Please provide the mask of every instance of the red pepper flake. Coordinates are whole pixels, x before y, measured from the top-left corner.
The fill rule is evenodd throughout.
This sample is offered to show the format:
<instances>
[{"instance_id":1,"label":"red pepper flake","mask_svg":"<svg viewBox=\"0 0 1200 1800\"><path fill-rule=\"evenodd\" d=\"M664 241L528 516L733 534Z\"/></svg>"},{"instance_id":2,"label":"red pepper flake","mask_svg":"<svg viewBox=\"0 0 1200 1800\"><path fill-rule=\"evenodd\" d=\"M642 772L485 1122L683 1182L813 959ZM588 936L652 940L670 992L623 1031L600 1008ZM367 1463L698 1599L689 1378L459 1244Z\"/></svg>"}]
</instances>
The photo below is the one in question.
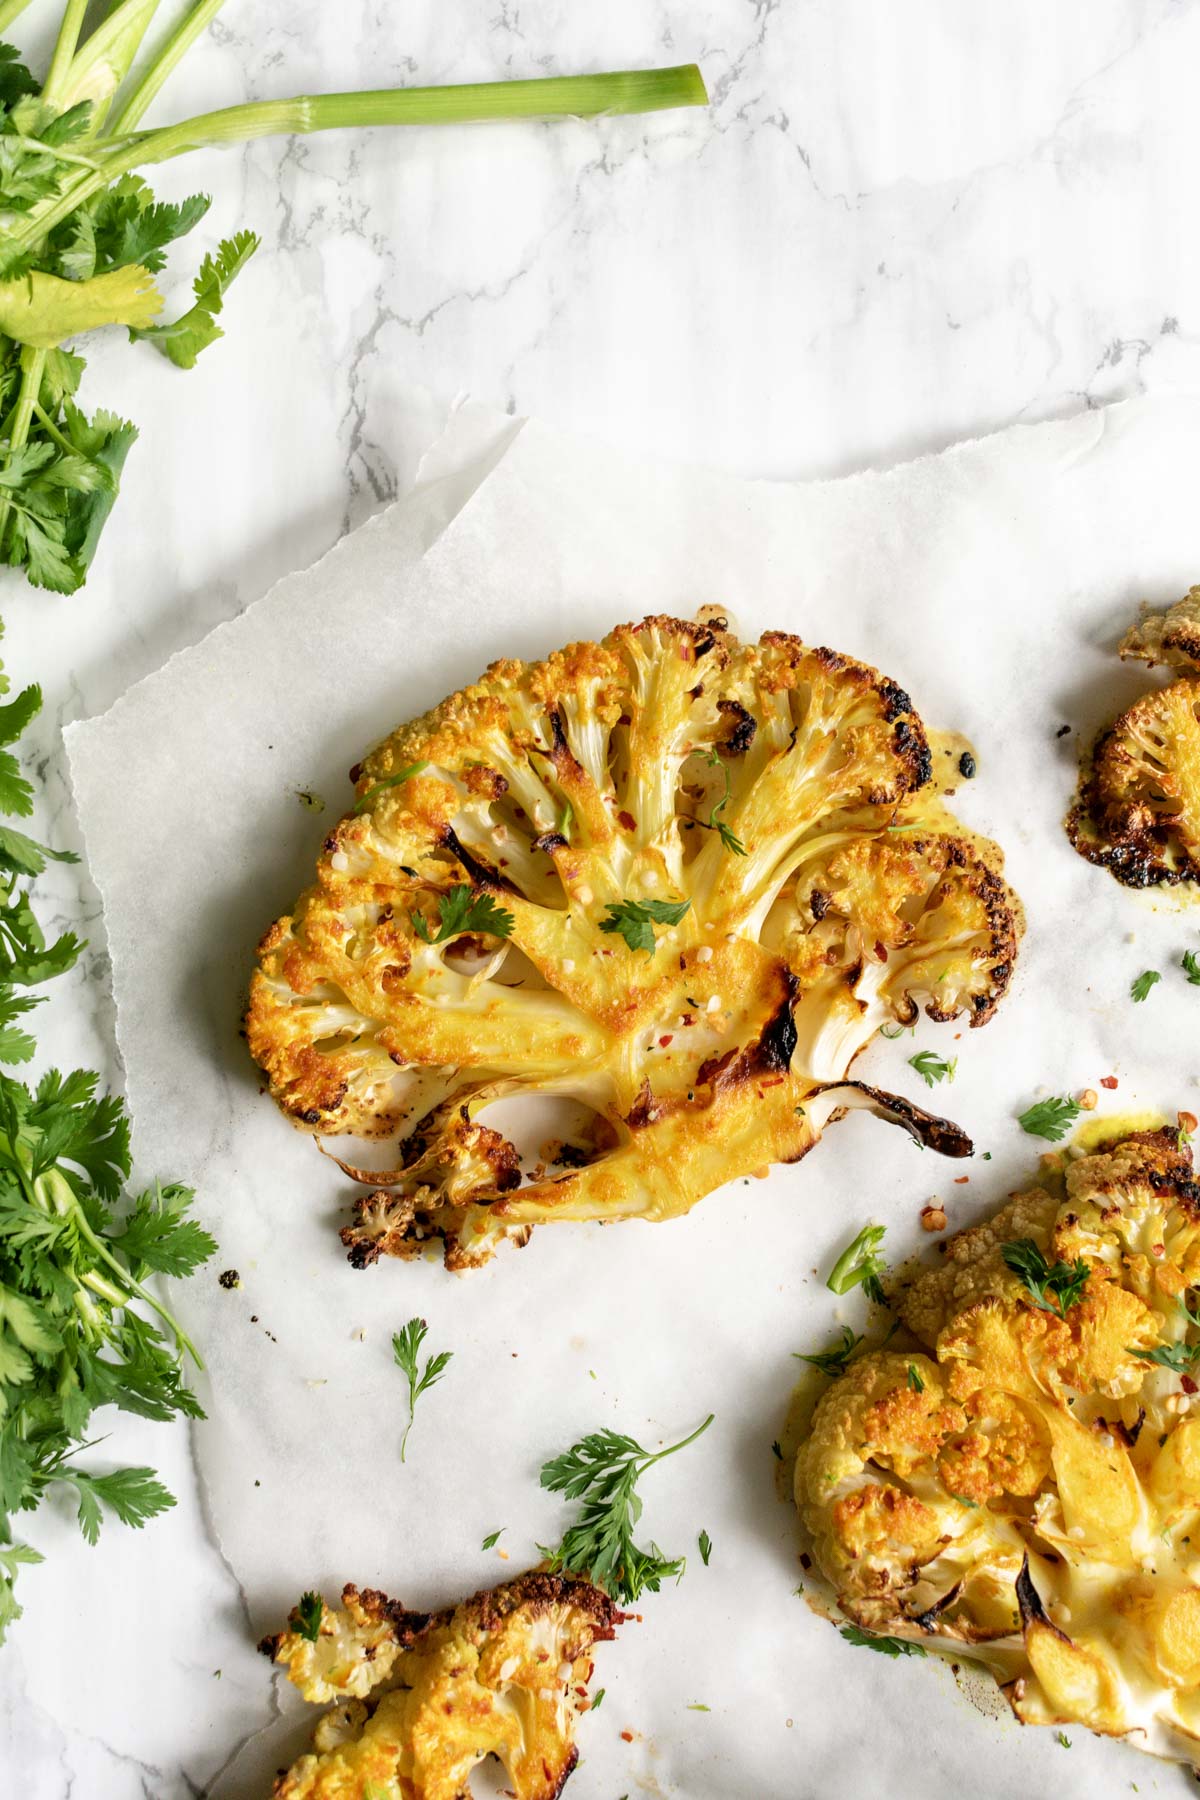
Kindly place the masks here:
<instances>
[{"instance_id":1,"label":"red pepper flake","mask_svg":"<svg viewBox=\"0 0 1200 1800\"><path fill-rule=\"evenodd\" d=\"M658 1043L660 1047L664 1048L668 1047L673 1040L673 1034L665 1034L658 1039Z\"/></svg>"},{"instance_id":2,"label":"red pepper flake","mask_svg":"<svg viewBox=\"0 0 1200 1800\"><path fill-rule=\"evenodd\" d=\"M633 1743L633 1733L628 1730L623 1730L620 1734L621 1739L629 1743Z\"/></svg>"},{"instance_id":3,"label":"red pepper flake","mask_svg":"<svg viewBox=\"0 0 1200 1800\"><path fill-rule=\"evenodd\" d=\"M626 810L620 810L617 815L618 821L626 831L632 832L636 830L636 822L632 815Z\"/></svg>"},{"instance_id":4,"label":"red pepper flake","mask_svg":"<svg viewBox=\"0 0 1200 1800\"><path fill-rule=\"evenodd\" d=\"M954 1178L954 1185L960 1185L966 1184L970 1181L970 1176L964 1176L962 1177Z\"/></svg>"},{"instance_id":5,"label":"red pepper flake","mask_svg":"<svg viewBox=\"0 0 1200 1800\"><path fill-rule=\"evenodd\" d=\"M1118 1079L1114 1076L1109 1076L1100 1079L1099 1085L1111 1091L1118 1089Z\"/></svg>"},{"instance_id":6,"label":"red pepper flake","mask_svg":"<svg viewBox=\"0 0 1200 1800\"><path fill-rule=\"evenodd\" d=\"M1196 1380L1185 1374L1181 1376L1181 1386L1184 1392L1190 1395L1197 1392L1197 1385Z\"/></svg>"}]
</instances>

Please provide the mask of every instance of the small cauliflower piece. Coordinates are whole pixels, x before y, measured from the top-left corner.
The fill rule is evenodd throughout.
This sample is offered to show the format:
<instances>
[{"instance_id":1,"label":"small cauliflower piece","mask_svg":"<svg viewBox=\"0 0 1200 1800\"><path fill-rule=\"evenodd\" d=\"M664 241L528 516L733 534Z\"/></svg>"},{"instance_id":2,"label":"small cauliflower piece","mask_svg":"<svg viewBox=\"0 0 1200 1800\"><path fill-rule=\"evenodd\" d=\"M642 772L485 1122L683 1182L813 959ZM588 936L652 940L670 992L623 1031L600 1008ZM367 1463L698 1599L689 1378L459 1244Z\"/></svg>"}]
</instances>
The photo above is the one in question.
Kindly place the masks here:
<instances>
[{"instance_id":1,"label":"small cauliflower piece","mask_svg":"<svg viewBox=\"0 0 1200 1800\"><path fill-rule=\"evenodd\" d=\"M1013 1197L998 1213L948 1240L942 1265L912 1278L897 1302L901 1318L928 1353L890 1349L858 1356L820 1398L795 1465L795 1498L819 1568L844 1614L866 1630L977 1657L1000 1681L1018 1718L1027 1723L1084 1726L1200 1768L1200 1500L1200 1398L1192 1372L1200 1369L1200 1194L1189 1150L1174 1130L1131 1132L1089 1155L1064 1161L1043 1187ZM1063 1264L1071 1278L1065 1297L1031 1271L1029 1284L1004 1263L1003 1247L1030 1239L1052 1268Z\"/></svg>"},{"instance_id":2,"label":"small cauliflower piece","mask_svg":"<svg viewBox=\"0 0 1200 1800\"><path fill-rule=\"evenodd\" d=\"M1140 660L1193 672L1200 670L1200 586L1193 586L1185 596L1162 613L1148 612L1124 637L1118 648L1122 660Z\"/></svg>"},{"instance_id":3,"label":"small cauliflower piece","mask_svg":"<svg viewBox=\"0 0 1200 1800\"><path fill-rule=\"evenodd\" d=\"M873 668L778 632L742 645L723 622L651 617L533 664L508 660L386 740L355 770L357 806L326 836L315 882L262 939L246 1020L247 1041L277 1103L301 1129L396 1141L395 1168L341 1167L369 1188L341 1236L356 1267L444 1242L447 1266L467 1270L547 1221L673 1218L731 1179L802 1158L848 1105L865 1105L951 1155L970 1149L958 1128L847 1077L852 1061L888 1021L988 1019L1009 985L1022 919L994 846L965 832L945 807L924 728L907 694ZM586 1109L593 1125L573 1166L524 1179L516 1147L482 1117L494 1103L536 1093Z\"/></svg>"},{"instance_id":4,"label":"small cauliflower piece","mask_svg":"<svg viewBox=\"0 0 1200 1800\"><path fill-rule=\"evenodd\" d=\"M468 1775L489 1754L501 1761L517 1800L556 1800L577 1761L574 1718L586 1709L594 1643L610 1639L625 1617L600 1589L572 1578L534 1572L434 1615L411 1613L379 1593L346 1587L341 1609L323 1608L317 1640L312 1644L298 1631L295 1613L287 1630L259 1646L281 1664L307 1700L349 1697L316 1725L313 1752L302 1757L274 1783L275 1800L469 1800Z\"/></svg>"},{"instance_id":5,"label":"small cauliflower piece","mask_svg":"<svg viewBox=\"0 0 1200 1800\"><path fill-rule=\"evenodd\" d=\"M1081 773L1077 796L1065 825L1074 848L1088 860L1107 868L1123 884L1137 888L1177 884L1200 879L1200 589L1195 588L1164 615L1151 615L1131 631L1121 645L1121 656L1163 663L1188 672L1164 688L1147 693L1100 733Z\"/></svg>"}]
</instances>

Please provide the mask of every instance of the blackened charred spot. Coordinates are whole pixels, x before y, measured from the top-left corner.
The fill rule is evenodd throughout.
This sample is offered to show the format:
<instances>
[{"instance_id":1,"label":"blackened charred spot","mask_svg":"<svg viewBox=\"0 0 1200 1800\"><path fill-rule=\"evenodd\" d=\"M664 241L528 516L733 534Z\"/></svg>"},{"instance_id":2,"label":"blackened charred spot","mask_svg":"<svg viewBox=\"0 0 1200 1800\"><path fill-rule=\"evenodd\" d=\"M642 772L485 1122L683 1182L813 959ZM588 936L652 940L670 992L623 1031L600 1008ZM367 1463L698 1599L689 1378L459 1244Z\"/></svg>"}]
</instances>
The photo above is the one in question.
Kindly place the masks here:
<instances>
[{"instance_id":1,"label":"blackened charred spot","mask_svg":"<svg viewBox=\"0 0 1200 1800\"><path fill-rule=\"evenodd\" d=\"M566 733L564 717L560 708L555 707L549 714L549 720L551 728L553 749L555 753L565 751L569 754L569 747Z\"/></svg>"},{"instance_id":2,"label":"blackened charred spot","mask_svg":"<svg viewBox=\"0 0 1200 1800\"><path fill-rule=\"evenodd\" d=\"M923 1612L915 1616L914 1621L924 1631L931 1633L936 1631L939 1618L957 1599L962 1591L964 1583L960 1581L953 1586L937 1601Z\"/></svg>"},{"instance_id":3,"label":"blackened charred spot","mask_svg":"<svg viewBox=\"0 0 1200 1800\"><path fill-rule=\"evenodd\" d=\"M825 917L831 904L831 897L821 889L814 887L808 897L813 920L819 922Z\"/></svg>"},{"instance_id":4,"label":"blackened charred spot","mask_svg":"<svg viewBox=\"0 0 1200 1800\"><path fill-rule=\"evenodd\" d=\"M568 840L559 831L549 831L532 840L531 848L535 851L540 851L550 855L556 850L568 848Z\"/></svg>"},{"instance_id":5,"label":"blackened charred spot","mask_svg":"<svg viewBox=\"0 0 1200 1800\"><path fill-rule=\"evenodd\" d=\"M884 704L884 716L890 722L898 719L903 715L913 715L915 710L910 697L906 691L890 678L884 677L879 684L879 691Z\"/></svg>"},{"instance_id":6,"label":"blackened charred spot","mask_svg":"<svg viewBox=\"0 0 1200 1800\"><path fill-rule=\"evenodd\" d=\"M913 788L921 788L932 779L932 759L930 750L923 734L916 730L907 717L897 717L893 737L897 753L910 765L913 775Z\"/></svg>"},{"instance_id":7,"label":"blackened charred spot","mask_svg":"<svg viewBox=\"0 0 1200 1800\"><path fill-rule=\"evenodd\" d=\"M1030 1575L1028 1559L1026 1554L1015 1584L1015 1590L1020 1610L1023 1629L1027 1631L1035 1624L1051 1631L1063 1642L1072 1642L1053 1622L1048 1616Z\"/></svg>"},{"instance_id":8,"label":"blackened charred spot","mask_svg":"<svg viewBox=\"0 0 1200 1800\"><path fill-rule=\"evenodd\" d=\"M798 986L797 978L789 971L785 971L786 997L761 1034L753 1061L757 1070L772 1073L787 1073L799 1037L793 1017L793 1006Z\"/></svg>"},{"instance_id":9,"label":"blackened charred spot","mask_svg":"<svg viewBox=\"0 0 1200 1800\"><path fill-rule=\"evenodd\" d=\"M721 699L717 704L719 711L727 722L728 729L719 746L726 755L735 757L744 755L752 743L758 728L757 721L743 705L733 699Z\"/></svg>"},{"instance_id":10,"label":"blackened charred spot","mask_svg":"<svg viewBox=\"0 0 1200 1800\"><path fill-rule=\"evenodd\" d=\"M974 779L977 773L977 764L974 755L968 751L963 751L958 760L959 771L963 778L969 780Z\"/></svg>"},{"instance_id":11,"label":"blackened charred spot","mask_svg":"<svg viewBox=\"0 0 1200 1800\"><path fill-rule=\"evenodd\" d=\"M709 652L715 647L716 639L711 630L705 630L703 634L695 638L693 642L694 657L698 660Z\"/></svg>"},{"instance_id":12,"label":"blackened charred spot","mask_svg":"<svg viewBox=\"0 0 1200 1800\"><path fill-rule=\"evenodd\" d=\"M486 891L498 889L520 895L520 890L499 870L488 866L462 844L451 826L447 825L441 835L441 845L452 852L475 885Z\"/></svg>"},{"instance_id":13,"label":"blackened charred spot","mask_svg":"<svg viewBox=\"0 0 1200 1800\"><path fill-rule=\"evenodd\" d=\"M356 762L349 771L348 778L352 785L357 783L363 772L363 766L361 762Z\"/></svg>"}]
</instances>

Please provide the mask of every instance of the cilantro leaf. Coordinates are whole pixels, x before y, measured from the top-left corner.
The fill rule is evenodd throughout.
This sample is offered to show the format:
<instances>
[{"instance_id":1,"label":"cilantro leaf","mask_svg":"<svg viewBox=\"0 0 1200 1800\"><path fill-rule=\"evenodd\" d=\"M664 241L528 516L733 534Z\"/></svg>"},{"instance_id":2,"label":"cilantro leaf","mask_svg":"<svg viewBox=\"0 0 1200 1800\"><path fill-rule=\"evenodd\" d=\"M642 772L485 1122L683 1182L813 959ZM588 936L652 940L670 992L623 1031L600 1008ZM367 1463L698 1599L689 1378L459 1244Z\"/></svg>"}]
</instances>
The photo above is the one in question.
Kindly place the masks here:
<instances>
[{"instance_id":1,"label":"cilantro leaf","mask_svg":"<svg viewBox=\"0 0 1200 1800\"><path fill-rule=\"evenodd\" d=\"M1158 971L1145 970L1131 982L1130 993L1134 1002L1144 1002L1154 985L1161 981L1162 977Z\"/></svg>"},{"instance_id":2,"label":"cilantro leaf","mask_svg":"<svg viewBox=\"0 0 1200 1800\"><path fill-rule=\"evenodd\" d=\"M1020 1278L1040 1309L1065 1318L1067 1311L1081 1300L1089 1275L1089 1265L1081 1258L1070 1264L1060 1259L1051 1265L1034 1239L1024 1238L1005 1243L1001 1248L1001 1256L1006 1266Z\"/></svg>"},{"instance_id":3,"label":"cilantro leaf","mask_svg":"<svg viewBox=\"0 0 1200 1800\"><path fill-rule=\"evenodd\" d=\"M259 246L260 240L253 231L243 230L219 244L216 254L206 256L193 285L195 304L175 321L165 325L130 328L131 340L141 339L149 342L179 368L193 368L201 351L225 334L215 320L222 309L225 292Z\"/></svg>"},{"instance_id":4,"label":"cilantro leaf","mask_svg":"<svg viewBox=\"0 0 1200 1800\"><path fill-rule=\"evenodd\" d=\"M925 1383L919 1371L914 1364L909 1363L907 1371L907 1384L909 1388L918 1393L925 1392Z\"/></svg>"},{"instance_id":5,"label":"cilantro leaf","mask_svg":"<svg viewBox=\"0 0 1200 1800\"><path fill-rule=\"evenodd\" d=\"M944 1080L954 1082L957 1066L957 1058L946 1060L929 1051L920 1051L908 1059L909 1064L921 1077L929 1088Z\"/></svg>"},{"instance_id":6,"label":"cilantro leaf","mask_svg":"<svg viewBox=\"0 0 1200 1800\"><path fill-rule=\"evenodd\" d=\"M673 925L680 922L690 909L691 901L675 902L648 900L610 903L605 907L609 917L600 921L599 930L605 933L619 933L631 951L645 951L653 956L656 949L655 923Z\"/></svg>"},{"instance_id":7,"label":"cilantro leaf","mask_svg":"<svg viewBox=\"0 0 1200 1800\"><path fill-rule=\"evenodd\" d=\"M120 1521L133 1527L140 1527L150 1518L175 1506L175 1499L160 1483L151 1469L144 1467L122 1468L105 1475L93 1475L68 1464L58 1468L56 1478L75 1485L78 1502L78 1522L85 1538L92 1546L98 1541L104 1507L114 1512Z\"/></svg>"},{"instance_id":8,"label":"cilantro leaf","mask_svg":"<svg viewBox=\"0 0 1200 1800\"><path fill-rule=\"evenodd\" d=\"M1187 977L1189 984L1200 986L1200 955L1194 951L1185 951L1181 959L1181 965Z\"/></svg>"},{"instance_id":9,"label":"cilantro leaf","mask_svg":"<svg viewBox=\"0 0 1200 1800\"><path fill-rule=\"evenodd\" d=\"M194 1198L194 1190L177 1184L169 1184L141 1193L123 1230L112 1241L112 1247L140 1272L147 1268L178 1278L189 1273L216 1254L216 1241L195 1220L184 1216Z\"/></svg>"},{"instance_id":10,"label":"cilantro leaf","mask_svg":"<svg viewBox=\"0 0 1200 1800\"><path fill-rule=\"evenodd\" d=\"M506 1528L501 1527L495 1530L490 1533L482 1539L481 1550L488 1550L495 1547L501 1535Z\"/></svg>"},{"instance_id":11,"label":"cilantro leaf","mask_svg":"<svg viewBox=\"0 0 1200 1800\"><path fill-rule=\"evenodd\" d=\"M707 1530L702 1529L698 1537L698 1547L704 1566L709 1567L712 1550L712 1542Z\"/></svg>"},{"instance_id":12,"label":"cilantro leaf","mask_svg":"<svg viewBox=\"0 0 1200 1800\"><path fill-rule=\"evenodd\" d=\"M437 945L466 932L479 932L502 938L510 937L514 923L513 915L498 907L489 894L476 894L468 884L459 884L438 896L439 928L434 935L422 914L413 911L410 915L415 932L427 944Z\"/></svg>"},{"instance_id":13,"label":"cilantro leaf","mask_svg":"<svg viewBox=\"0 0 1200 1800\"><path fill-rule=\"evenodd\" d=\"M1026 1133L1054 1142L1060 1141L1067 1133L1071 1125L1080 1114L1081 1108L1075 1101L1067 1097L1051 1097L1034 1104L1018 1117L1018 1123Z\"/></svg>"}]
</instances>

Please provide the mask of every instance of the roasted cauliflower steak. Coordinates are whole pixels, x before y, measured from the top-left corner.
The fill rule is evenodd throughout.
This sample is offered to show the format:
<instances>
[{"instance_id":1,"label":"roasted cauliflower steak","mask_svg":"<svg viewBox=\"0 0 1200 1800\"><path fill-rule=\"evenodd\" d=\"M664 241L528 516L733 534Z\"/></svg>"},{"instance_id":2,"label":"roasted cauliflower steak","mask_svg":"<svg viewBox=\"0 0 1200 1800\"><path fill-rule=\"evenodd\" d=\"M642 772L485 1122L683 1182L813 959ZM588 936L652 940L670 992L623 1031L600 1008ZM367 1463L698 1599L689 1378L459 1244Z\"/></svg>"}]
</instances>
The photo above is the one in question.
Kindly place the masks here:
<instances>
[{"instance_id":1,"label":"roasted cauliflower steak","mask_svg":"<svg viewBox=\"0 0 1200 1800\"><path fill-rule=\"evenodd\" d=\"M861 1354L819 1399L795 1465L795 1497L819 1569L843 1614L864 1630L978 1660L998 1679L1020 1721L1081 1726L1200 1768L1200 1391L1190 1372L1200 1361L1200 1192L1178 1130L1133 1132L1085 1156L1065 1155L1042 1188L1015 1196L997 1215L948 1240L944 1263L904 1286L896 1310L917 1349L890 1346ZM1020 1241L1073 1273L1073 1285L1040 1293L1004 1260L1004 1246Z\"/></svg>"},{"instance_id":2,"label":"roasted cauliflower steak","mask_svg":"<svg viewBox=\"0 0 1200 1800\"><path fill-rule=\"evenodd\" d=\"M419 1253L440 1237L449 1267L467 1269L542 1221L673 1217L731 1178L806 1155L831 1117L866 1104L952 1155L971 1148L958 1129L846 1076L852 1062L886 1021L989 1019L1010 981L1022 923L995 846L958 826L941 796L974 767L958 746L931 744L907 694L872 668L777 632L744 646L724 622L652 617L532 663L498 661L480 681L393 734L356 769L357 805L325 840L316 882L264 937L250 990L246 1037L276 1101L303 1130L400 1140L398 1167L376 1172L341 1163L369 1189L342 1235L355 1265ZM553 1164L529 1169L488 1108L530 1094L578 1104L586 1123Z\"/></svg>"},{"instance_id":3,"label":"roasted cauliflower steak","mask_svg":"<svg viewBox=\"0 0 1200 1800\"><path fill-rule=\"evenodd\" d=\"M577 1762L575 1718L587 1709L593 1644L611 1639L625 1617L602 1590L572 1577L533 1572L436 1614L412 1613L377 1591L345 1587L340 1609L321 1605L314 1638L297 1608L283 1633L264 1639L259 1648L285 1667L289 1678L309 1702L335 1705L316 1725L313 1750L280 1775L272 1790L276 1800L470 1800L469 1773L489 1755L500 1760L517 1800L556 1800Z\"/></svg>"},{"instance_id":4,"label":"roasted cauliflower steak","mask_svg":"<svg viewBox=\"0 0 1200 1800\"><path fill-rule=\"evenodd\" d=\"M1100 734L1081 771L1078 794L1067 819L1068 836L1078 852L1133 888L1175 884L1200 880L1200 586L1163 613L1149 613L1127 633L1119 649L1123 659L1165 664L1180 677L1140 698Z\"/></svg>"}]
</instances>

